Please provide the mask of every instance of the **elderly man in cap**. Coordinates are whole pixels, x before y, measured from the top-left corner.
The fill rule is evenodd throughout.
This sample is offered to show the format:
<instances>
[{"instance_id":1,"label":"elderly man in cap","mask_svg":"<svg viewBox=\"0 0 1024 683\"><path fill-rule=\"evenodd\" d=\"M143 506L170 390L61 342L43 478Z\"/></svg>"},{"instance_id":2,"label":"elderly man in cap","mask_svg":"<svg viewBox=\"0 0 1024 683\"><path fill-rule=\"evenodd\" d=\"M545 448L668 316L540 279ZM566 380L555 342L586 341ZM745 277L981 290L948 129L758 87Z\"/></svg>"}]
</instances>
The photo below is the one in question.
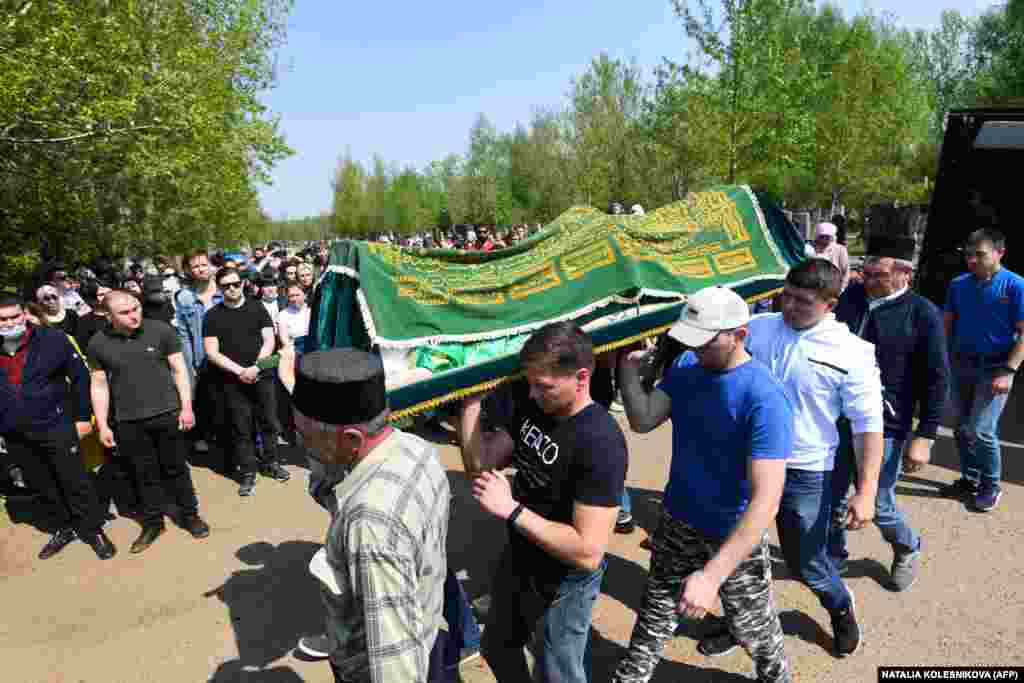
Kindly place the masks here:
<instances>
[{"instance_id":1,"label":"elderly man in cap","mask_svg":"<svg viewBox=\"0 0 1024 683\"><path fill-rule=\"evenodd\" d=\"M310 570L320 580L326 610L331 668L337 682L370 681L377 683L441 681L446 674L442 657L448 633L441 631L446 571L446 542L450 495L449 483L435 447L425 440L389 427L383 364L378 356L352 349L335 349L303 355L295 372L293 397L296 426L310 455L333 480L320 483L331 490L332 519L324 547L311 559ZM281 376L287 386L292 379Z\"/></svg>"},{"instance_id":2,"label":"elderly man in cap","mask_svg":"<svg viewBox=\"0 0 1024 683\"><path fill-rule=\"evenodd\" d=\"M837 241L838 227L830 222L821 222L815 228L815 236L812 244L808 246L807 255L813 258L823 258L834 264L839 270L842 278L840 291L845 290L850 281L849 255L845 246Z\"/></svg>"},{"instance_id":3,"label":"elderly man in cap","mask_svg":"<svg viewBox=\"0 0 1024 683\"><path fill-rule=\"evenodd\" d=\"M779 508L786 475L786 461L793 445L793 412L784 390L765 365L751 357L745 348L749 316L747 304L737 293L722 287L708 287L694 294L668 335L693 350L679 357L656 388L644 389L639 370L648 364L650 351L634 351L619 361L619 378L624 403L631 428L645 434L671 418L673 433L672 459L661 521L653 537L653 557L643 600L626 654L611 680L621 683L637 683L651 679L666 642L672 638L681 615L693 619L702 618L721 598L731 636L752 656L760 681L790 681L791 677L784 650L783 633L771 596L771 563L766 534Z\"/></svg>"},{"instance_id":4,"label":"elderly man in cap","mask_svg":"<svg viewBox=\"0 0 1024 683\"><path fill-rule=\"evenodd\" d=\"M895 487L903 468L913 472L928 462L949 394L950 374L942 315L935 305L909 289L912 274L915 243L914 238L875 236L869 242L863 272L865 282L852 284L841 297L835 310L836 319L849 327L853 333L874 345L883 385L884 405L884 451L876 498L874 522L894 551L889 588L895 591L907 590L916 580L921 558L921 540L896 507ZM829 553L841 574L845 572L848 556L845 526L838 522L846 514L846 500L856 466L848 430L844 430L833 471L832 484L834 519L830 532ZM920 419L915 431L912 422L916 413Z\"/></svg>"}]
</instances>

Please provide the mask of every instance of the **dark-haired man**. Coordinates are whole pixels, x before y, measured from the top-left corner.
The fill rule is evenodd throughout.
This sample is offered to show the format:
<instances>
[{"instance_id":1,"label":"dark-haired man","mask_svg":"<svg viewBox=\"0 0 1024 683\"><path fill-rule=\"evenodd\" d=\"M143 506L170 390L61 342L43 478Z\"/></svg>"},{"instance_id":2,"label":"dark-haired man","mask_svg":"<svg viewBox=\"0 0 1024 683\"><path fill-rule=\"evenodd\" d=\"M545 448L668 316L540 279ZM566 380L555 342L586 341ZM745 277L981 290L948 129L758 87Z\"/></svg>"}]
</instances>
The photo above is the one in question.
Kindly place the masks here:
<instances>
[{"instance_id":1,"label":"dark-haired man","mask_svg":"<svg viewBox=\"0 0 1024 683\"><path fill-rule=\"evenodd\" d=\"M203 324L204 346L207 357L214 368L214 375L222 389L241 479L239 496L252 496L257 470L278 481L288 481L290 473L278 463L278 438L282 430L276 409L276 389L273 377L264 375L256 363L272 356L275 346L274 324L262 303L243 295L243 283L239 270L225 267L218 271L215 282L223 293L223 302L208 313ZM262 450L257 454L254 424L261 428Z\"/></svg>"},{"instance_id":2,"label":"dark-haired man","mask_svg":"<svg viewBox=\"0 0 1024 683\"><path fill-rule=\"evenodd\" d=\"M3 296L0 300L0 434L10 455L22 469L30 486L37 490L58 516L58 529L40 552L39 559L46 559L58 553L77 537L89 544L100 559L111 559L117 551L101 528L104 515L94 488L86 473L79 449L79 439L90 432L89 376L84 362L63 331L27 325L23 303L18 298ZM80 421L73 423L72 413Z\"/></svg>"},{"instance_id":3,"label":"dark-haired man","mask_svg":"<svg viewBox=\"0 0 1024 683\"><path fill-rule=\"evenodd\" d=\"M221 425L222 420L217 418L221 413L222 401L215 395L216 389L207 370L206 354L203 339L203 322L207 313L224 299L214 281L210 258L205 250L196 250L187 256L185 263L192 280L192 286L180 289L174 296L175 317L174 326L181 340L183 355L188 371L196 407L197 423L190 436L195 439L194 446L198 452L207 452L209 448L207 440Z\"/></svg>"},{"instance_id":4,"label":"dark-haired man","mask_svg":"<svg viewBox=\"0 0 1024 683\"><path fill-rule=\"evenodd\" d=\"M188 464L185 434L194 424L190 386L179 340L171 326L160 320L144 318L139 300L127 292L118 290L106 295L104 305L109 313L111 326L93 336L88 348L89 365L92 369L91 395L101 443L107 448L114 448L114 436L109 417L116 416L118 446L133 463L143 508L142 531L130 549L133 554L143 552L164 533L163 493L164 485L171 489L182 516L182 525L194 538L206 538L211 530L198 514L198 504Z\"/></svg>"},{"instance_id":5,"label":"dark-haired man","mask_svg":"<svg viewBox=\"0 0 1024 683\"><path fill-rule=\"evenodd\" d=\"M998 424L1016 374L1024 360L1024 278L1000 265L1006 249L1005 237L996 229L982 228L970 234L965 250L968 273L953 279L948 290L944 320L946 334L952 341L959 413L956 435L961 462L961 478L941 490L945 496L963 499L979 511L986 512L996 508L1001 498L1001 450L998 435Z\"/></svg>"},{"instance_id":6,"label":"dark-haired man","mask_svg":"<svg viewBox=\"0 0 1024 683\"><path fill-rule=\"evenodd\" d=\"M835 310L836 319L849 327L852 332L874 345L884 391L884 456L878 486L874 522L893 549L889 588L899 592L907 589L916 581L921 557L921 538L908 524L896 505L896 485L905 461L914 469L927 462L945 409L950 381L950 375L942 316L936 306L909 289L916 245L913 238L874 236L869 241L863 271L864 283L853 283L843 293ZM834 522L845 517L845 500L853 479L854 455L848 435L844 433L837 454L832 477L832 503L835 510ZM835 522L830 530L829 553L841 574L847 566L846 527ZM912 433L914 416L919 413L919 425Z\"/></svg>"},{"instance_id":7,"label":"dark-haired man","mask_svg":"<svg viewBox=\"0 0 1024 683\"><path fill-rule=\"evenodd\" d=\"M484 433L480 425L481 396L463 402L459 431L465 469L475 476L472 492L485 511L507 522L511 539L502 554L494 585L488 625L483 636L482 651L498 681L519 682L531 679L523 651L538 618L544 616L544 637L537 656L535 680L580 683L589 680L587 656L593 605L599 591L606 564L604 554L614 528L627 470L626 440L616 421L590 397L590 383L595 364L592 341L573 323L553 323L532 334L519 354L527 374L526 381L509 388L512 413L500 430ZM512 484L500 470L513 465L518 469Z\"/></svg>"}]
</instances>

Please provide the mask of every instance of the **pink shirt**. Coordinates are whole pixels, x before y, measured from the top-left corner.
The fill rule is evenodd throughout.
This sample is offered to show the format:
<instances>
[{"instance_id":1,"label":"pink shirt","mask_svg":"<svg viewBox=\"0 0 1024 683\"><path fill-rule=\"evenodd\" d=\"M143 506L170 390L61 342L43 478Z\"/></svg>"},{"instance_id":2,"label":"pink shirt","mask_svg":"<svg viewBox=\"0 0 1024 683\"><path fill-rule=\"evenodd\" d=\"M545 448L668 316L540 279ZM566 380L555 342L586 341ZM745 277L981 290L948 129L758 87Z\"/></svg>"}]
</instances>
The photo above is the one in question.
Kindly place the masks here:
<instances>
[{"instance_id":1,"label":"pink shirt","mask_svg":"<svg viewBox=\"0 0 1024 683\"><path fill-rule=\"evenodd\" d=\"M833 263L840 271L842 276L841 291L845 290L849 282L849 259L848 252L845 246L836 242L832 242L824 251L819 252L815 250L815 257L826 259Z\"/></svg>"}]
</instances>

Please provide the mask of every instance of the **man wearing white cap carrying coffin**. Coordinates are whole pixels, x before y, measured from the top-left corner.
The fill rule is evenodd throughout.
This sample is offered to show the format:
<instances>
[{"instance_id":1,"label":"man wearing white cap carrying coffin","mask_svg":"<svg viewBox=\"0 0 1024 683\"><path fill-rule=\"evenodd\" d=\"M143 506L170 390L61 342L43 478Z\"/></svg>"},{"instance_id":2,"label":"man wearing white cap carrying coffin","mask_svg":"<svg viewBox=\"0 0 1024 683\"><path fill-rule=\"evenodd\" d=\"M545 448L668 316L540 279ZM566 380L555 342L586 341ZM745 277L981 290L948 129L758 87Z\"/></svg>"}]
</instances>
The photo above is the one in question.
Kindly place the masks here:
<instances>
[{"instance_id":1,"label":"man wearing white cap carrying coffin","mask_svg":"<svg viewBox=\"0 0 1024 683\"><path fill-rule=\"evenodd\" d=\"M661 383L646 392L638 374L650 351L637 351L619 359L620 388L631 428L642 434L672 419L673 452L662 517L652 539L651 570L628 650L612 678L619 683L636 683L650 681L667 641L673 637L680 616L701 619L721 598L730 634L751 655L760 681L790 681L781 626L771 598L771 564L766 533L778 510L786 474L786 459L793 448L792 411L783 389L769 369L746 352L748 306L737 293L722 287L709 287L694 294L668 335L690 348L670 367Z\"/></svg>"}]
</instances>

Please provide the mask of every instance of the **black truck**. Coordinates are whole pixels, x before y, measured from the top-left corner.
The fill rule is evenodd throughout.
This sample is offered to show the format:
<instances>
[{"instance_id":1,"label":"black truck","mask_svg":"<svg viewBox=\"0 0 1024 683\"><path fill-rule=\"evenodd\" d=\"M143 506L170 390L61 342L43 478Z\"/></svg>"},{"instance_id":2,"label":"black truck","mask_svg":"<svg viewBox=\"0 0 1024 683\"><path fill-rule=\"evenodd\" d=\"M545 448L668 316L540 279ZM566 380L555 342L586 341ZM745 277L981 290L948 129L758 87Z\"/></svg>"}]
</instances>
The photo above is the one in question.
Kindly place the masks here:
<instances>
[{"instance_id":1,"label":"black truck","mask_svg":"<svg viewBox=\"0 0 1024 683\"><path fill-rule=\"evenodd\" d=\"M1024 108L954 110L949 113L940 155L937 175L918 267L917 290L942 308L950 281L957 275L966 272L962 249L968 234L981 227L993 226L1007 237L1007 249L1002 265L1015 272L1024 274L1024 237L1018 228L1019 214L1024 206L1024 183L1015 171L1017 163L1024 161Z\"/></svg>"}]
</instances>

